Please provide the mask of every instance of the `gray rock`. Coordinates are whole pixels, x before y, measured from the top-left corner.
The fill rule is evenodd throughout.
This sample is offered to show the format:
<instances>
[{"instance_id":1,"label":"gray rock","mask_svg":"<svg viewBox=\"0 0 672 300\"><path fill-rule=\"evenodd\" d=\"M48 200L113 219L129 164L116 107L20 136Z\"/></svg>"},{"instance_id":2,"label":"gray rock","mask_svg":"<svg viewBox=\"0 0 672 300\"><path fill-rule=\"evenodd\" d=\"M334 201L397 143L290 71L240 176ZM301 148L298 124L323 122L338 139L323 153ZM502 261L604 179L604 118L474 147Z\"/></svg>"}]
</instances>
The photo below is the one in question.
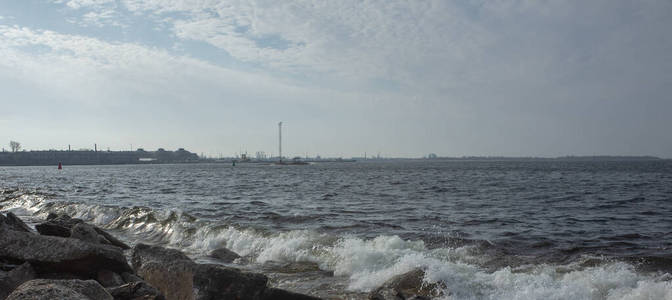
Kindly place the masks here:
<instances>
[{"instance_id":1,"label":"gray rock","mask_svg":"<svg viewBox=\"0 0 672 300\"><path fill-rule=\"evenodd\" d=\"M127 272L123 272L121 275L125 283L130 283L134 282L143 281L143 279L134 274Z\"/></svg>"},{"instance_id":2,"label":"gray rock","mask_svg":"<svg viewBox=\"0 0 672 300\"><path fill-rule=\"evenodd\" d=\"M94 225L86 224L83 220L76 218L72 218L66 214L59 215L52 213L47 216L47 221L36 225L35 227L38 232L43 235L66 237L72 237L72 230L75 229L77 233L75 237L76 238L91 242L95 240L99 243L106 244L110 244L125 250L130 248L129 246L102 229ZM98 235L94 238L90 229L91 227ZM88 227L74 229L77 225L86 226Z\"/></svg>"},{"instance_id":3,"label":"gray rock","mask_svg":"<svg viewBox=\"0 0 672 300\"><path fill-rule=\"evenodd\" d=\"M376 300L407 300L414 299L418 300L423 299L429 299L442 296L445 286L437 284L427 284L423 282L425 272L421 269L415 269L406 273L398 275L388 280L380 287L373 291L369 295L369 299Z\"/></svg>"},{"instance_id":4,"label":"gray rock","mask_svg":"<svg viewBox=\"0 0 672 300\"><path fill-rule=\"evenodd\" d=\"M165 300L166 298L162 295L160 291L143 281L138 281L136 282L129 283L116 287L108 288L107 291L113 296L115 300L132 300L136 299L151 300Z\"/></svg>"},{"instance_id":5,"label":"gray rock","mask_svg":"<svg viewBox=\"0 0 672 300\"><path fill-rule=\"evenodd\" d=\"M267 294L267 277L261 274L245 272L238 269L211 264L197 264L190 259L180 251L161 247L138 244L134 249L132 257L132 264L139 276L162 292L167 299L273 299L266 296L271 295L294 295L293 293L270 290ZM313 299L311 298L299 298L303 299Z\"/></svg>"},{"instance_id":6,"label":"gray rock","mask_svg":"<svg viewBox=\"0 0 672 300\"><path fill-rule=\"evenodd\" d=\"M262 298L264 300L319 300L320 298L292 292L280 289L274 288L267 288L264 292Z\"/></svg>"},{"instance_id":7,"label":"gray rock","mask_svg":"<svg viewBox=\"0 0 672 300\"><path fill-rule=\"evenodd\" d=\"M103 237L109 244L116 246L125 250L132 248L118 239L97 226L93 226L97 233Z\"/></svg>"},{"instance_id":8,"label":"gray rock","mask_svg":"<svg viewBox=\"0 0 672 300\"><path fill-rule=\"evenodd\" d=\"M66 299L99 300L114 300L112 296L99 284L93 280L61 280L35 279L22 284L7 297L7 300L23 300L27 299L36 300Z\"/></svg>"},{"instance_id":9,"label":"gray rock","mask_svg":"<svg viewBox=\"0 0 672 300\"><path fill-rule=\"evenodd\" d=\"M80 223L73 226L70 231L70 237L72 238L81 240L86 242L98 244L99 243L103 243L101 238L94 228L90 225L85 223Z\"/></svg>"},{"instance_id":10,"label":"gray rock","mask_svg":"<svg viewBox=\"0 0 672 300\"><path fill-rule=\"evenodd\" d=\"M47 221L39 224L35 225L36 230L42 235L55 236L65 237L69 237L70 235L71 228L77 224L85 222L81 219L73 218L65 214L61 215L49 214Z\"/></svg>"},{"instance_id":11,"label":"gray rock","mask_svg":"<svg viewBox=\"0 0 672 300\"><path fill-rule=\"evenodd\" d=\"M0 299L5 299L12 291L25 282L31 280L35 278L35 272L29 263L25 263L17 267L0 277Z\"/></svg>"},{"instance_id":12,"label":"gray rock","mask_svg":"<svg viewBox=\"0 0 672 300\"><path fill-rule=\"evenodd\" d=\"M99 269L96 280L104 287L109 287L118 286L122 285L126 283L123 279L122 276L117 273L104 269L100 270Z\"/></svg>"},{"instance_id":13,"label":"gray rock","mask_svg":"<svg viewBox=\"0 0 672 300\"><path fill-rule=\"evenodd\" d=\"M240 255L226 248L220 248L212 251L207 255L209 256L224 261L222 262L230 263L239 258L240 258Z\"/></svg>"},{"instance_id":14,"label":"gray rock","mask_svg":"<svg viewBox=\"0 0 672 300\"><path fill-rule=\"evenodd\" d=\"M7 228L11 230L29 232L33 232L28 225L27 225L19 218L13 213L11 212L7 212L6 216L2 216L0 213L0 226L7 226Z\"/></svg>"},{"instance_id":15,"label":"gray rock","mask_svg":"<svg viewBox=\"0 0 672 300\"><path fill-rule=\"evenodd\" d=\"M120 248L110 246L87 243L79 240L50 236L37 235L25 232L19 232L0 228L0 257L14 260L30 262L37 273L71 273L89 278L95 278L97 270L104 269L120 273L131 270Z\"/></svg>"}]
</instances>

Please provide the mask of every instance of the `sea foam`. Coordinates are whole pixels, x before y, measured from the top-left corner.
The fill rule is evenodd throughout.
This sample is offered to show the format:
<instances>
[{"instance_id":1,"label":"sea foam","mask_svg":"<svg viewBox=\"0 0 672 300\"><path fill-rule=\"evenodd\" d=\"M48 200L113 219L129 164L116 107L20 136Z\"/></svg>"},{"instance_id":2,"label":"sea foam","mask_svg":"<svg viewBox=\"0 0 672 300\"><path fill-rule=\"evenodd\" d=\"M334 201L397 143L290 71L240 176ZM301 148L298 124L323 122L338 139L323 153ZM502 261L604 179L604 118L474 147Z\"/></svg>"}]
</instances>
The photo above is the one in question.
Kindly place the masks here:
<instances>
[{"instance_id":1,"label":"sea foam","mask_svg":"<svg viewBox=\"0 0 672 300\"><path fill-rule=\"evenodd\" d=\"M274 232L261 228L240 227L235 224L215 223L200 220L181 211L155 211L146 207L118 207L69 202L49 201L40 195L26 194L2 202L2 211L12 211L30 220L38 221L51 212L66 213L113 230L129 241L141 241L148 240L184 250L192 256L201 256L216 248L226 247L247 258L251 263L262 264L269 262L311 262L347 281L347 289L364 293L376 288L392 277L419 268L425 270L425 283L441 283L440 299L541 299L616 300L655 299L672 300L672 278L670 274L638 272L632 264L604 259L603 263L585 268L579 263L560 265L537 264L515 268L505 267L493 271L479 265L478 261L488 261L475 256L470 246L430 249L420 240L406 240L394 235L383 235L370 239L349 235L337 236L306 230Z\"/></svg>"}]
</instances>

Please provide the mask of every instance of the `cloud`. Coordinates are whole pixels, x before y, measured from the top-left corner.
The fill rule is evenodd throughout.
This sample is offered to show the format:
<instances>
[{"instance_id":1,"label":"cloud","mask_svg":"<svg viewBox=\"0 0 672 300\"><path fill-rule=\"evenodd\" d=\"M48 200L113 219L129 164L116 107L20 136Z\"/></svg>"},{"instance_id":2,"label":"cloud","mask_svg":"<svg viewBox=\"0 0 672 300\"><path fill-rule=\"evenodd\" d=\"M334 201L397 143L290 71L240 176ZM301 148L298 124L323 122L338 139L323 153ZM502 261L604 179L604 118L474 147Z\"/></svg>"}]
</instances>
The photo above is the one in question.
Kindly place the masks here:
<instances>
[{"instance_id":1,"label":"cloud","mask_svg":"<svg viewBox=\"0 0 672 300\"><path fill-rule=\"evenodd\" d=\"M188 111L189 103L249 114L250 123L230 114L231 118L250 127L279 111L306 121L313 115L323 116L322 121L339 123L337 128L324 128L313 119L311 125L349 142L341 145L370 144L412 153L428 148L448 149L443 153L464 154L569 154L619 152L672 153L672 146L661 128L671 125L662 112L672 109L669 99L672 69L672 41L669 37L672 1L572 1L546 2L524 1L269 1L161 0L75 1L55 1L66 8L65 14L87 29L73 32L58 32L17 26L2 28L0 64L11 67L13 78L38 82L46 89L75 94L71 100L121 106L140 98L145 109L167 102L165 111ZM108 34L110 25L127 26L122 35ZM204 120L215 119L211 112L193 108L209 117ZM108 102L90 100L103 97ZM337 129L351 134L338 134Z\"/></svg>"}]
</instances>

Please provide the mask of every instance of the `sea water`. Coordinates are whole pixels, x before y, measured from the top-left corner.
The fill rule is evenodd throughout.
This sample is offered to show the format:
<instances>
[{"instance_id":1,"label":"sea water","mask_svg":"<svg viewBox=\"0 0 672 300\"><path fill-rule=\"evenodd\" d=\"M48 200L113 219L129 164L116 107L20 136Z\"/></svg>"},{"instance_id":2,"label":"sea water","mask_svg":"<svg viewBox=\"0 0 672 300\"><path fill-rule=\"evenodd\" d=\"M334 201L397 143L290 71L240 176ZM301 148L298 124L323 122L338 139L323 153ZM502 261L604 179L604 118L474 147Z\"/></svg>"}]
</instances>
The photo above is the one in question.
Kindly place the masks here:
<instances>
[{"instance_id":1,"label":"sea water","mask_svg":"<svg viewBox=\"0 0 672 300\"><path fill-rule=\"evenodd\" d=\"M372 161L349 163L318 163L302 166L282 166L267 164L195 164L98 166L32 167L0 167L0 210L11 211L30 222L41 222L49 212L65 213L102 226L131 244L142 242L180 249L199 262L222 263L207 257L208 251L225 246L243 257L227 265L267 274L274 286L333 299L361 299L391 277L419 268L425 270L425 283L439 283L438 299L672 299L672 161L523 161L459 161L417 160L413 161Z\"/></svg>"}]
</instances>

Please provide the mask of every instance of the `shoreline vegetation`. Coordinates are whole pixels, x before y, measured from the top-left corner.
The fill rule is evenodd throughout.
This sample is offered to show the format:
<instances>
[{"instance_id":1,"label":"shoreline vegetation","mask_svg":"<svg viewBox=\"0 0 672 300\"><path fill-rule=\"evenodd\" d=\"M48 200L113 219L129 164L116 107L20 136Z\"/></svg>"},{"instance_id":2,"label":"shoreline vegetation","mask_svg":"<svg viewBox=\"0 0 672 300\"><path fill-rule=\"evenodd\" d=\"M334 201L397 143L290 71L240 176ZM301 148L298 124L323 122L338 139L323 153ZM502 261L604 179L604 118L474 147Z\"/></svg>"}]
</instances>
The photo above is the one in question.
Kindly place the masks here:
<instances>
[{"instance_id":1,"label":"shoreline vegetation","mask_svg":"<svg viewBox=\"0 0 672 300\"><path fill-rule=\"evenodd\" d=\"M46 219L32 228L10 211L0 215L0 299L15 300L23 299L40 300L52 299L113 300L178 300L235 299L266 300L316 300L321 298L272 287L270 287L268 276L218 264L198 264L179 250L140 243L131 247L100 228L64 214L50 213ZM441 295L442 286L423 284L424 270L418 269L393 277L368 295L369 300L430 299ZM210 256L223 262L230 262L239 256L225 247L211 251Z\"/></svg>"}]
</instances>

